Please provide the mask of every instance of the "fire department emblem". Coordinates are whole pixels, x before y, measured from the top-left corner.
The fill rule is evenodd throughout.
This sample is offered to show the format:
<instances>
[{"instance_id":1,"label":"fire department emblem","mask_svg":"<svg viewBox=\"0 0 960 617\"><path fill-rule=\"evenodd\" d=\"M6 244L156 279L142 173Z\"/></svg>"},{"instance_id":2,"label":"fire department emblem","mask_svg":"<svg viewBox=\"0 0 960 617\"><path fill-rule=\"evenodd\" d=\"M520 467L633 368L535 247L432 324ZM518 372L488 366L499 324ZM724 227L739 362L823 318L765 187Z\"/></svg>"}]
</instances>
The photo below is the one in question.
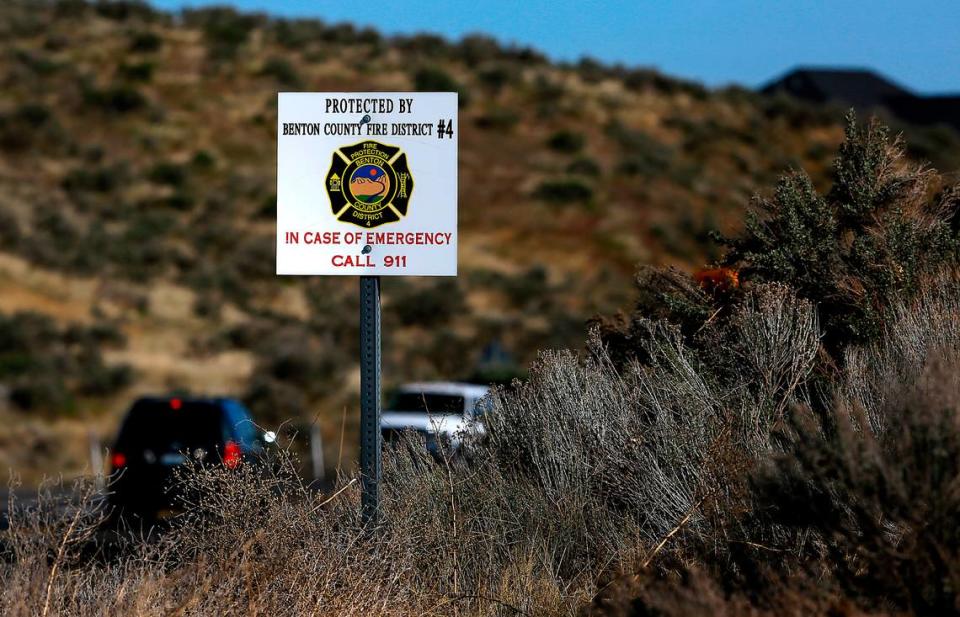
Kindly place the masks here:
<instances>
[{"instance_id":1,"label":"fire department emblem","mask_svg":"<svg viewBox=\"0 0 960 617\"><path fill-rule=\"evenodd\" d=\"M326 177L326 187L334 216L340 221L347 222L366 228L371 228L398 221L407 214L413 183L406 156L399 148L374 141L365 141L354 145L341 147L333 152L331 166Z\"/></svg>"}]
</instances>

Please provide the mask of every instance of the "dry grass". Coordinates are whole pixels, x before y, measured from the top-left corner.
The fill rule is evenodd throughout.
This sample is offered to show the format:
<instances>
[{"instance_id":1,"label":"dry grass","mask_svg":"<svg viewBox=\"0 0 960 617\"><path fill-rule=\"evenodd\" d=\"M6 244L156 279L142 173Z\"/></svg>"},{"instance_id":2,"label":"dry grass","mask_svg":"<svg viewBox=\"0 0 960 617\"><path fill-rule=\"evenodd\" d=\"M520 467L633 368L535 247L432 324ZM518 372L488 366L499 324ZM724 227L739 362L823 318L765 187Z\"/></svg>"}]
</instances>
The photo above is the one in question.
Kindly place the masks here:
<instances>
[{"instance_id":1,"label":"dry grass","mask_svg":"<svg viewBox=\"0 0 960 617\"><path fill-rule=\"evenodd\" d=\"M819 330L811 306L778 286L758 288L731 322L730 352L742 355L745 369L738 383L721 380L672 331L650 324L650 364L618 372L597 345L586 359L562 352L542 354L529 382L496 392L487 441L472 444L466 457L437 464L413 441L386 453L381 526L366 530L359 517L357 483L344 476L333 495L316 495L301 484L294 461L282 450L262 467L250 465L236 471L194 469L183 477L198 495L178 527L157 539L132 541L97 558L90 553L118 547L84 539L100 514L90 499L87 510L62 510L54 504L39 511L15 511L11 539L15 562L1 567L0 613L34 615L48 603L50 614L206 614L575 615L589 608L627 615L635 603L671 614L700 614L704 606L722 615L758 612L754 602L795 602L813 566L827 568L817 576L833 582L838 571L821 562L830 547L853 558L856 551L809 522L798 529L756 505L776 493L791 476L770 462L814 460L790 444L817 442L811 436L792 441L794 423L784 410L802 405ZM956 308L945 289L925 295L916 307L905 307L887 347L861 351L883 376L890 366L922 373L928 353L889 360L892 343L937 335L942 342L960 334L915 318L919 306L950 315ZM866 373L842 383L841 394L860 392L890 391L887 383ZM823 595L810 595L793 614L819 612L841 593L832 582ZM885 443L867 424L843 435ZM883 405L872 411L885 416L914 408ZM806 480L816 487L833 481L829 473ZM744 569L748 565L764 575L750 584ZM895 523L900 538L911 528L911 519ZM844 451L824 437L837 462ZM832 435L828 424L821 424L812 435ZM791 559L773 566L786 553Z\"/></svg>"}]
</instances>

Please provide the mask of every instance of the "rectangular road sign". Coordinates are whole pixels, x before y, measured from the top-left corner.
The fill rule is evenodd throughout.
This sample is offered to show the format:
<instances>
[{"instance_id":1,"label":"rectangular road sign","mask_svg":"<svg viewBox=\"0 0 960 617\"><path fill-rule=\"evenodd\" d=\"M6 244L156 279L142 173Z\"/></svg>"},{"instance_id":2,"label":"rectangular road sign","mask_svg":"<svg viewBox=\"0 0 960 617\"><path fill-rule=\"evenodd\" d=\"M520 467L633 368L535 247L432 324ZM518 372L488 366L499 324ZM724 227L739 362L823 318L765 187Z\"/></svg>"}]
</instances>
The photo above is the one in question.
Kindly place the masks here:
<instances>
[{"instance_id":1,"label":"rectangular road sign","mask_svg":"<svg viewBox=\"0 0 960 617\"><path fill-rule=\"evenodd\" d=\"M277 275L453 276L457 275L458 105L457 93L280 93L278 102Z\"/></svg>"}]
</instances>

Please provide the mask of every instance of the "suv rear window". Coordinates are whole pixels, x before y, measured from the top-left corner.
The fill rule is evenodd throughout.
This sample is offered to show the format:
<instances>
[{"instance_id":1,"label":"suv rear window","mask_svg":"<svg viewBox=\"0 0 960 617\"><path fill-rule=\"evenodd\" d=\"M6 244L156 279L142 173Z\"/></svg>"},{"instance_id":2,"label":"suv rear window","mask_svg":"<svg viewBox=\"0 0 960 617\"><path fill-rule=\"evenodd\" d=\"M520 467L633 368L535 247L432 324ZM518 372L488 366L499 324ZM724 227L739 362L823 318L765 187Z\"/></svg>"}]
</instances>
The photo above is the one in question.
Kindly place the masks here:
<instances>
[{"instance_id":1,"label":"suv rear window","mask_svg":"<svg viewBox=\"0 0 960 617\"><path fill-rule=\"evenodd\" d=\"M389 411L420 413L443 414L463 414L465 407L465 400L463 396L455 395L420 393L412 392L398 392L388 407Z\"/></svg>"},{"instance_id":2,"label":"suv rear window","mask_svg":"<svg viewBox=\"0 0 960 617\"><path fill-rule=\"evenodd\" d=\"M150 450L157 452L178 452L202 448L208 451L212 451L225 442L225 438L222 412L219 406L211 403L183 401L178 410L166 401L138 401L129 412L118 437L117 444L118 449L129 451Z\"/></svg>"}]
</instances>

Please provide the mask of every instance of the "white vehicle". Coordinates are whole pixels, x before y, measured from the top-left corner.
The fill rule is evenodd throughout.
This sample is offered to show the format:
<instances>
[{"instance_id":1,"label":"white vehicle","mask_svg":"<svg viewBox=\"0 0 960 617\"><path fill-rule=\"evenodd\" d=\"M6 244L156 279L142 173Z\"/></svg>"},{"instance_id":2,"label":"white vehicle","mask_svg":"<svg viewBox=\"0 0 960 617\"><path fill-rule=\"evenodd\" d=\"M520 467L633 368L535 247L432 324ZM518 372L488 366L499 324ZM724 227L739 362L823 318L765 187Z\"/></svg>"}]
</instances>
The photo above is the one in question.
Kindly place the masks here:
<instances>
[{"instance_id":1,"label":"white vehicle","mask_svg":"<svg viewBox=\"0 0 960 617\"><path fill-rule=\"evenodd\" d=\"M428 449L434 456L441 456L440 445L445 444L452 453L458 451L467 435L482 436L485 432L482 420L483 414L490 408L489 387L472 384L451 382L421 382L401 385L394 393L381 417L381 430L385 443L395 442L406 431L416 432L424 438Z\"/></svg>"}]
</instances>

